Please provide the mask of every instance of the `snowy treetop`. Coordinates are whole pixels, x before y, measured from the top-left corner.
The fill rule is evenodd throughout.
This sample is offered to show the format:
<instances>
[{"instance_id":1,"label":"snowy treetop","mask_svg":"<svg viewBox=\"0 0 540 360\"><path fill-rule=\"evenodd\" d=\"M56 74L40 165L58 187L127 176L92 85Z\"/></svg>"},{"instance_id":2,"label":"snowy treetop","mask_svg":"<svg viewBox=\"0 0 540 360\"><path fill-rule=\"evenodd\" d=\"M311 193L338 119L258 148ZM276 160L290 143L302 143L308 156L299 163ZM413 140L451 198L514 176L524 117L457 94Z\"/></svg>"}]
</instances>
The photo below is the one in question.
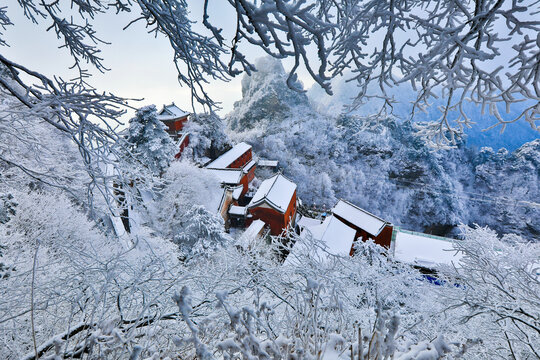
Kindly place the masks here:
<instances>
[{"instance_id":1,"label":"snowy treetop","mask_svg":"<svg viewBox=\"0 0 540 360\"><path fill-rule=\"evenodd\" d=\"M263 181L248 206L249 208L254 207L264 202L266 202L277 210L282 212L286 211L296 190L297 185L280 174L279 174Z\"/></svg>"}]
</instances>

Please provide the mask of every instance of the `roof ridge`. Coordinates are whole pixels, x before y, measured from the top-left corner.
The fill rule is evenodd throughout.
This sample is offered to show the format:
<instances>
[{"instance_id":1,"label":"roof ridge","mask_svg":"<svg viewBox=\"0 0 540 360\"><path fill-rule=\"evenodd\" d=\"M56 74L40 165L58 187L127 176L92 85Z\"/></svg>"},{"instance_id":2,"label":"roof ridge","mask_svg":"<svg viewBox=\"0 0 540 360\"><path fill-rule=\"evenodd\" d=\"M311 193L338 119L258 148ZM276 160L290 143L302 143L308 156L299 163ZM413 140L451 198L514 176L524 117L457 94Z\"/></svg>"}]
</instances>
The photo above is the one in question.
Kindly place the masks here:
<instances>
[{"instance_id":1,"label":"roof ridge","mask_svg":"<svg viewBox=\"0 0 540 360\"><path fill-rule=\"evenodd\" d=\"M339 201L342 201L347 204L367 214L372 216L377 219L380 220L386 224L391 224L390 222L383 219L376 215L348 201L341 198L340 198L338 202L339 204ZM337 202L336 205L335 204L334 209L337 205Z\"/></svg>"},{"instance_id":2,"label":"roof ridge","mask_svg":"<svg viewBox=\"0 0 540 360\"><path fill-rule=\"evenodd\" d=\"M396 227L397 231L405 234L416 235L421 236L426 238L430 238L443 241L450 242L456 241L460 241L459 239L449 238L447 237L430 234L428 234L416 231L411 230L403 229L400 227Z\"/></svg>"},{"instance_id":3,"label":"roof ridge","mask_svg":"<svg viewBox=\"0 0 540 360\"><path fill-rule=\"evenodd\" d=\"M275 184L280 174L273 175L274 179L271 186L269 187L267 191L263 197L263 198L267 198L267 196L270 192ZM271 179L270 177L269 179Z\"/></svg>"},{"instance_id":4,"label":"roof ridge","mask_svg":"<svg viewBox=\"0 0 540 360\"><path fill-rule=\"evenodd\" d=\"M333 220L331 219L335 219L339 221L345 225L348 226L345 224L337 218L332 214L330 217L328 217L329 220L323 233L320 240L324 239L324 236L328 230L330 223ZM324 221L320 224L320 225L324 224Z\"/></svg>"},{"instance_id":5,"label":"roof ridge","mask_svg":"<svg viewBox=\"0 0 540 360\"><path fill-rule=\"evenodd\" d=\"M238 172L242 171L242 168L220 168L206 167L206 169L212 170L229 171L238 171Z\"/></svg>"}]
</instances>

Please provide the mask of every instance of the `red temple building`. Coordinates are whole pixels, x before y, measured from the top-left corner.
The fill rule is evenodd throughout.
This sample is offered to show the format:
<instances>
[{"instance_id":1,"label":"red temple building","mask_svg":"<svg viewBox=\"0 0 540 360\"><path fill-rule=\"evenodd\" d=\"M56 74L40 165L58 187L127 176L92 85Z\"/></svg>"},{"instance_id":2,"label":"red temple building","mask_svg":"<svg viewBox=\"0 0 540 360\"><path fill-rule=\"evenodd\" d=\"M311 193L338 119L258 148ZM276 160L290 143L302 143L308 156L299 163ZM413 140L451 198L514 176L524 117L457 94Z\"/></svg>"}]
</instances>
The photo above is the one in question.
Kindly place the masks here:
<instances>
[{"instance_id":1,"label":"red temple building","mask_svg":"<svg viewBox=\"0 0 540 360\"><path fill-rule=\"evenodd\" d=\"M162 109L158 113L157 119L164 123L168 127L167 131L176 141L180 137L183 129L189 117L190 113L184 111L179 108L173 103L170 105L164 105Z\"/></svg>"},{"instance_id":2,"label":"red temple building","mask_svg":"<svg viewBox=\"0 0 540 360\"><path fill-rule=\"evenodd\" d=\"M179 141L179 151L174 157L178 159L181 155L183 151L189 144L189 133L183 132L183 128L188 120L190 113L186 112L182 110L173 103L170 105L164 105L162 109L158 113L157 119L164 123L167 127L167 131L174 141Z\"/></svg>"},{"instance_id":3,"label":"red temple building","mask_svg":"<svg viewBox=\"0 0 540 360\"><path fill-rule=\"evenodd\" d=\"M341 199L332 210L334 216L342 222L356 231L355 238L355 242L360 236L364 242L369 239L373 239L375 243L389 249L391 244L393 229L393 225L386 221L362 209L351 203Z\"/></svg>"},{"instance_id":4,"label":"red temple building","mask_svg":"<svg viewBox=\"0 0 540 360\"><path fill-rule=\"evenodd\" d=\"M250 202L246 207L247 212L246 225L249 226L252 221L259 219L265 222L270 228L271 235L279 235L287 228L292 225L296 214L297 201L296 194L297 185L282 175L278 174L262 182L259 188Z\"/></svg>"},{"instance_id":5,"label":"red temple building","mask_svg":"<svg viewBox=\"0 0 540 360\"><path fill-rule=\"evenodd\" d=\"M241 196L244 196L248 190L250 182L254 179L255 175L256 161L252 159L252 146L243 142L236 145L228 151L207 165L206 168L218 178L223 185L232 186L242 185L243 188Z\"/></svg>"}]
</instances>

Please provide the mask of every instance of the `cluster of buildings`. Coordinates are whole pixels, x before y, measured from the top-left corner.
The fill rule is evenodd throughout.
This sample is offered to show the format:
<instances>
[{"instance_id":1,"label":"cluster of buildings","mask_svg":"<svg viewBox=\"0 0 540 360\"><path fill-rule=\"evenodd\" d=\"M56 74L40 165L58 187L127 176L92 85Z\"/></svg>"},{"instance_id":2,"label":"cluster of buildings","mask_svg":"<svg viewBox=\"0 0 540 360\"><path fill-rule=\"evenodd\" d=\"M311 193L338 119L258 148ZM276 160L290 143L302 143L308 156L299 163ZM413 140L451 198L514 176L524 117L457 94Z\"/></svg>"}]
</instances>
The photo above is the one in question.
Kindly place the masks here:
<instances>
[{"instance_id":1,"label":"cluster of buildings","mask_svg":"<svg viewBox=\"0 0 540 360\"><path fill-rule=\"evenodd\" d=\"M323 259L327 254L338 255L354 255L356 242L371 239L377 244L390 250L394 255L395 259L423 269L431 269L438 264L458 264L460 255L453 251L452 240L427 234L403 230L357 206L345 200L339 200L323 220L300 215L297 211L299 204L296 184L279 172L262 181L256 189L252 186L257 166L277 169L277 161L258 159L254 158L251 145L243 142L234 146L228 151L205 165L206 170L220 181L224 190L218 209L226 224L226 229L235 228L245 229L242 239L247 242L263 237L265 233L276 236L285 234L287 230L293 230L300 234L297 241L292 247L291 254L306 251L309 237L316 240L320 248L316 251ZM179 142L179 151L175 157L180 157L184 149L189 143L189 134L182 131L189 115L173 104L164 107L158 114L158 118L168 127L168 133Z\"/></svg>"}]
</instances>

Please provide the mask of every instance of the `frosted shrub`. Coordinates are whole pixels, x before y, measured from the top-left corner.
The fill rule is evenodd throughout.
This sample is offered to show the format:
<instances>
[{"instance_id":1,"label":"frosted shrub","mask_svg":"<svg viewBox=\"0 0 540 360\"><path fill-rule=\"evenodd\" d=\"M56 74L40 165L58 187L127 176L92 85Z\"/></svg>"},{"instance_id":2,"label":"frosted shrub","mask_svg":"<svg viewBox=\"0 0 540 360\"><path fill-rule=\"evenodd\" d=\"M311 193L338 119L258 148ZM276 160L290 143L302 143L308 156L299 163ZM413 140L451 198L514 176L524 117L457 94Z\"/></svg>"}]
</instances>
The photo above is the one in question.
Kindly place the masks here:
<instances>
[{"instance_id":1,"label":"frosted shrub","mask_svg":"<svg viewBox=\"0 0 540 360\"><path fill-rule=\"evenodd\" d=\"M213 159L216 158L227 150L231 146L230 141L225 131L225 125L222 119L215 113L209 114L196 114L192 115L184 130L190 134L189 148L193 150L193 157L195 161L203 161L207 158Z\"/></svg>"},{"instance_id":2,"label":"frosted shrub","mask_svg":"<svg viewBox=\"0 0 540 360\"><path fill-rule=\"evenodd\" d=\"M399 318L398 314L390 315L378 309L373 329L367 331L363 334L359 327L352 334L335 332L317 320L318 315L325 312L329 305L323 301L314 301L321 289L316 283L308 281L306 291L305 303L295 310L296 316L288 319L287 325L283 327L275 326L275 312L265 301L256 307L247 307L237 308L228 301L226 292L216 293L218 305L227 316L213 325L222 328L216 338L204 338L208 329L201 330L191 319L193 308L191 302L191 292L185 287L173 297L179 309L180 317L190 330L190 334L175 341L183 354L193 356L199 359L211 359L216 352L225 359L251 358L266 359L351 359L369 360L382 359L417 360L434 360L441 359L452 350L441 335L432 341L423 341L416 343L400 343L395 336L399 333ZM302 310L312 308L307 313Z\"/></svg>"},{"instance_id":3,"label":"frosted shrub","mask_svg":"<svg viewBox=\"0 0 540 360\"><path fill-rule=\"evenodd\" d=\"M13 196L10 194L1 194L0 192L0 224L4 224L9 221L10 218L15 214L15 210L16 204L13 200Z\"/></svg>"},{"instance_id":4,"label":"frosted shrub","mask_svg":"<svg viewBox=\"0 0 540 360\"><path fill-rule=\"evenodd\" d=\"M177 232L174 236L173 240L179 247L182 254L181 257L185 259L193 258L195 256L204 256L213 251L217 248L225 245L232 240L224 231L224 224L223 220L219 215L211 213L203 206L199 205L193 205L186 213L182 215L178 225Z\"/></svg>"},{"instance_id":5,"label":"frosted shrub","mask_svg":"<svg viewBox=\"0 0 540 360\"><path fill-rule=\"evenodd\" d=\"M165 236L171 238L176 234L181 231L181 223L186 212L190 210L193 205L202 205L210 212L217 212L218 206L223 193L219 181L204 169L199 168L191 163L184 161L179 162L174 162L164 175L165 185L161 192L162 196L152 204L153 211L151 215L153 218L153 227Z\"/></svg>"},{"instance_id":6,"label":"frosted shrub","mask_svg":"<svg viewBox=\"0 0 540 360\"><path fill-rule=\"evenodd\" d=\"M119 240L102 232L73 202L60 193L14 192L14 199L17 203L16 212L6 224L0 224L0 244L6 246L2 250L2 261L10 270L10 276L0 278L0 349L0 359L21 358L33 359L56 352L60 357L68 358L91 352L105 354L112 348L118 355L131 352L131 336L137 335L138 324L150 314L145 302L158 303L150 290L158 288L174 267L174 262L163 253L168 244L154 239L154 248L141 251L137 248L125 248ZM148 239L137 239L141 243L149 244Z\"/></svg>"}]
</instances>

